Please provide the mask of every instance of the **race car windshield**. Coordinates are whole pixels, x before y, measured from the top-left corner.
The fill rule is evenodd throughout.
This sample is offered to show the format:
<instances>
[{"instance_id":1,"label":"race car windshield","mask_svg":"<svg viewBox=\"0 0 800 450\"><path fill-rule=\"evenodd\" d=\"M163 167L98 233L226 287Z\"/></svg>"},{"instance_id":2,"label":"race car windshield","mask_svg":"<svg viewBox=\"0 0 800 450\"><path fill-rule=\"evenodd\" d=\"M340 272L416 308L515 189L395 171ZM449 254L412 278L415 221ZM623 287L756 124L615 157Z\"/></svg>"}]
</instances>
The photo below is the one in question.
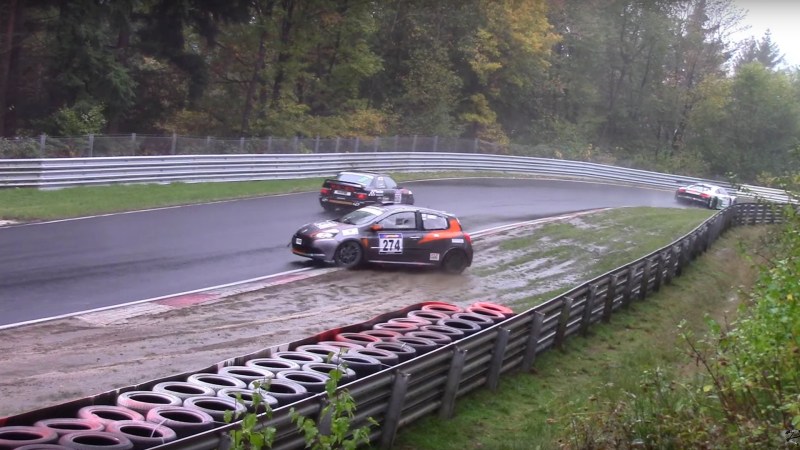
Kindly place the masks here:
<instances>
[{"instance_id":1,"label":"race car windshield","mask_svg":"<svg viewBox=\"0 0 800 450\"><path fill-rule=\"evenodd\" d=\"M382 209L373 207L366 207L346 214L337 220L343 223L358 225L366 223L385 212Z\"/></svg>"},{"instance_id":2,"label":"race car windshield","mask_svg":"<svg viewBox=\"0 0 800 450\"><path fill-rule=\"evenodd\" d=\"M373 177L371 175L343 172L338 175L338 180L346 182L350 182L360 184L366 186L370 185L372 181Z\"/></svg>"}]
</instances>

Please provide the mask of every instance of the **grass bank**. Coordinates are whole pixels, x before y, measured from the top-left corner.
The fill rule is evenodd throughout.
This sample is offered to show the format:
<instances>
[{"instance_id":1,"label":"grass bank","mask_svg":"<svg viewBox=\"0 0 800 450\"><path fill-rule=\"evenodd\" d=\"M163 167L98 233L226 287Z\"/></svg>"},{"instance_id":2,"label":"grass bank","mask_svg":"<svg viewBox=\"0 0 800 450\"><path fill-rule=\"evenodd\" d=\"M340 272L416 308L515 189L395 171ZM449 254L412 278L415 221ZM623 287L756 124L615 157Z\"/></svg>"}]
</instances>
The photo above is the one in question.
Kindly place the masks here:
<instances>
[{"instance_id":1,"label":"grass bank","mask_svg":"<svg viewBox=\"0 0 800 450\"><path fill-rule=\"evenodd\" d=\"M394 448L402 450L445 449L555 449L571 442L571 419L600 398L610 403L639 387L645 372L691 377L698 369L687 356L686 349L678 340L678 324L685 320L685 329L701 333L706 329L706 314L718 318L733 314L740 299L740 293L750 291L758 272L746 255L754 252L766 230L761 227L741 227L727 233L705 254L696 260L670 285L641 302L634 302L630 308L615 315L610 323L593 327L588 338L576 337L568 341L564 352L550 351L538 358L533 373L520 373L504 376L497 391L480 390L458 400L455 419L443 421L431 415L402 430ZM574 239L573 232L568 232L569 239ZM603 264L602 253L598 261Z\"/></svg>"}]
</instances>

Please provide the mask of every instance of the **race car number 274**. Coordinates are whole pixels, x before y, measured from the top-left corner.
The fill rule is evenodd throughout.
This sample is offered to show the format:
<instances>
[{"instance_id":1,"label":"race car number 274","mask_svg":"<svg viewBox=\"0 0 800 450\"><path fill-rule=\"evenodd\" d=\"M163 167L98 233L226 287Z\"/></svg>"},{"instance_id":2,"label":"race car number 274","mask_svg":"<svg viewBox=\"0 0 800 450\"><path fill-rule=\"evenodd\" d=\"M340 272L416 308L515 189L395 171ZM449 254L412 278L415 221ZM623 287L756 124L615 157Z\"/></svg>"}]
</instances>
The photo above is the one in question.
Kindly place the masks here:
<instances>
[{"instance_id":1,"label":"race car number 274","mask_svg":"<svg viewBox=\"0 0 800 450\"><path fill-rule=\"evenodd\" d=\"M379 234L379 254L403 254L403 243L402 234L385 234L381 233L383 234Z\"/></svg>"}]
</instances>

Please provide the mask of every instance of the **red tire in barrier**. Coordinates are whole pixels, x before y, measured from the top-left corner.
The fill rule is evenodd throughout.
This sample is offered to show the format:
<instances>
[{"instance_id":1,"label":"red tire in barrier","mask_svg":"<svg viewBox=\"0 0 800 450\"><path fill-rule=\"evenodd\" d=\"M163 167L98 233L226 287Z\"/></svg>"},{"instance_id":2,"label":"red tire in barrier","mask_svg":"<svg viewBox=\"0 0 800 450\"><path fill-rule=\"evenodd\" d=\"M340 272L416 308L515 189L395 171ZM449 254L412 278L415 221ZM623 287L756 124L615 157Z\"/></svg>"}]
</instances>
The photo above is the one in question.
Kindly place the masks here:
<instances>
[{"instance_id":1,"label":"red tire in barrier","mask_svg":"<svg viewBox=\"0 0 800 450\"><path fill-rule=\"evenodd\" d=\"M311 395L311 394L305 386L291 380L279 377L274 378L276 379L271 380L268 386L263 386L260 390L264 391L278 400L279 407L281 407L298 401ZM293 373L298 371L290 370L292 371L281 371L278 375L285 372Z\"/></svg>"},{"instance_id":2,"label":"red tire in barrier","mask_svg":"<svg viewBox=\"0 0 800 450\"><path fill-rule=\"evenodd\" d=\"M187 398L197 396L213 396L217 393L213 388L195 383L191 383L184 381L168 381L155 384L151 390L154 392L171 394L179 398L183 401Z\"/></svg>"},{"instance_id":3,"label":"red tire in barrier","mask_svg":"<svg viewBox=\"0 0 800 450\"><path fill-rule=\"evenodd\" d=\"M93 450L97 449L114 450L130 450L134 448L133 442L125 436L120 434L103 431L78 431L61 436L58 441L59 444L75 450Z\"/></svg>"},{"instance_id":4,"label":"red tire in barrier","mask_svg":"<svg viewBox=\"0 0 800 450\"><path fill-rule=\"evenodd\" d=\"M262 411L266 410L266 407L273 409L277 407L277 399L265 392L251 389L233 388L222 388L217 393L217 397L229 398L233 399L241 403L251 411Z\"/></svg>"},{"instance_id":5,"label":"red tire in barrier","mask_svg":"<svg viewBox=\"0 0 800 450\"><path fill-rule=\"evenodd\" d=\"M107 430L108 432L121 434L129 439L133 444L135 449L146 449L171 442L177 439L177 433L169 427L162 425L146 421L119 421L109 424Z\"/></svg>"},{"instance_id":6,"label":"red tire in barrier","mask_svg":"<svg viewBox=\"0 0 800 450\"><path fill-rule=\"evenodd\" d=\"M493 321L493 323L501 322L507 318L505 315L495 310L481 307L471 306L466 309L466 313L479 314L485 316Z\"/></svg>"},{"instance_id":7,"label":"red tire in barrier","mask_svg":"<svg viewBox=\"0 0 800 450\"><path fill-rule=\"evenodd\" d=\"M393 318L388 320L387 323L406 323L414 325L418 327L424 325L433 324L434 321L417 316L413 317L407 317Z\"/></svg>"},{"instance_id":8,"label":"red tire in barrier","mask_svg":"<svg viewBox=\"0 0 800 450\"><path fill-rule=\"evenodd\" d=\"M429 331L438 333L446 335L450 337L454 342L466 336L465 332L463 330L449 326L443 325L435 324L433 325L428 325L421 327L420 331Z\"/></svg>"},{"instance_id":9,"label":"red tire in barrier","mask_svg":"<svg viewBox=\"0 0 800 450\"><path fill-rule=\"evenodd\" d=\"M0 449L15 449L20 446L38 444L53 444L57 442L59 438L59 434L54 430L48 427L30 426L7 426L5 427L0 427Z\"/></svg>"},{"instance_id":10,"label":"red tire in barrier","mask_svg":"<svg viewBox=\"0 0 800 450\"><path fill-rule=\"evenodd\" d=\"M377 348L364 348L366 349L356 350L353 352L354 354L370 356L378 360L382 364L383 368L394 366L400 362L398 354L385 350Z\"/></svg>"},{"instance_id":11,"label":"red tire in barrier","mask_svg":"<svg viewBox=\"0 0 800 450\"><path fill-rule=\"evenodd\" d=\"M471 305L473 307L477 307L492 310L501 314L507 318L515 315L513 310L505 306L489 302L477 302Z\"/></svg>"},{"instance_id":12,"label":"red tire in barrier","mask_svg":"<svg viewBox=\"0 0 800 450\"><path fill-rule=\"evenodd\" d=\"M393 341L389 341L387 342L377 342L369 344L367 348L375 348L391 352L397 355L399 359L399 363L412 359L417 356L417 350L413 347L404 343Z\"/></svg>"},{"instance_id":13,"label":"red tire in barrier","mask_svg":"<svg viewBox=\"0 0 800 450\"><path fill-rule=\"evenodd\" d=\"M433 331L418 330L420 331L416 331L410 332L405 335L408 337L416 337L428 339L434 341L437 345L441 346L449 344L454 341L451 337L445 334Z\"/></svg>"},{"instance_id":14,"label":"red tire in barrier","mask_svg":"<svg viewBox=\"0 0 800 450\"><path fill-rule=\"evenodd\" d=\"M151 409L157 406L162 406L167 405L174 406L178 406L182 404L182 399L176 396L171 394L148 391L129 391L119 394L116 400L117 406L125 407L144 415ZM134 419L137 420L145 420L143 419Z\"/></svg>"},{"instance_id":15,"label":"red tire in barrier","mask_svg":"<svg viewBox=\"0 0 800 450\"><path fill-rule=\"evenodd\" d=\"M360 345L365 346L372 342L376 342L382 340L378 337L368 335L358 332L344 332L336 335L334 339L340 342L351 343Z\"/></svg>"},{"instance_id":16,"label":"red tire in barrier","mask_svg":"<svg viewBox=\"0 0 800 450\"><path fill-rule=\"evenodd\" d=\"M285 371L278 374L278 379L288 380L296 383L304 387L309 393L317 393L325 391L326 384L330 378L329 375L318 372L301 370L299 371Z\"/></svg>"},{"instance_id":17,"label":"red tire in barrier","mask_svg":"<svg viewBox=\"0 0 800 450\"><path fill-rule=\"evenodd\" d=\"M386 322L382 323L378 323L373 326L373 329L378 330L389 330L398 332L404 334L410 331L414 331L419 329L419 324L411 323L393 323Z\"/></svg>"},{"instance_id":18,"label":"red tire in barrier","mask_svg":"<svg viewBox=\"0 0 800 450\"><path fill-rule=\"evenodd\" d=\"M59 436L77 431L103 431L105 427L102 423L96 420L76 418L53 418L36 421L32 426L39 426L49 428L55 431Z\"/></svg>"},{"instance_id":19,"label":"red tire in barrier","mask_svg":"<svg viewBox=\"0 0 800 450\"><path fill-rule=\"evenodd\" d=\"M306 352L313 353L323 357L324 361L328 362L336 355L347 351L348 350L341 347L337 347L329 345L317 344L308 344L306 345L297 346L296 350Z\"/></svg>"},{"instance_id":20,"label":"red tire in barrier","mask_svg":"<svg viewBox=\"0 0 800 450\"><path fill-rule=\"evenodd\" d=\"M216 392L220 389L230 387L246 388L248 384L232 376L212 373L196 373L198 374L193 374L187 377L187 382L193 383L212 388Z\"/></svg>"},{"instance_id":21,"label":"red tire in barrier","mask_svg":"<svg viewBox=\"0 0 800 450\"><path fill-rule=\"evenodd\" d=\"M275 377L274 373L266 369L258 367L240 366L227 366L219 369L218 374L231 376L240 380L247 384L253 381L260 380L265 381Z\"/></svg>"},{"instance_id":22,"label":"red tire in barrier","mask_svg":"<svg viewBox=\"0 0 800 450\"><path fill-rule=\"evenodd\" d=\"M318 344L321 345L328 345L341 348L347 350L347 351L355 349L360 349L365 348L366 344L360 344L348 342L341 341L337 341L319 341Z\"/></svg>"},{"instance_id":23,"label":"red tire in barrier","mask_svg":"<svg viewBox=\"0 0 800 450\"><path fill-rule=\"evenodd\" d=\"M407 315L407 317L420 317L434 323L440 319L450 317L450 314L439 311L419 310L410 311Z\"/></svg>"},{"instance_id":24,"label":"red tire in barrier","mask_svg":"<svg viewBox=\"0 0 800 450\"><path fill-rule=\"evenodd\" d=\"M247 412L247 408L233 399L220 397L210 397L191 397L185 400L183 406L190 408L199 410L206 413L212 417L215 422L224 422L225 413L229 411L233 412L234 419Z\"/></svg>"},{"instance_id":25,"label":"red tire in barrier","mask_svg":"<svg viewBox=\"0 0 800 450\"><path fill-rule=\"evenodd\" d=\"M370 375L383 369L381 362L376 358L363 354L359 354L354 352L336 356L332 362L335 364L341 364L355 371L358 377L364 377Z\"/></svg>"},{"instance_id":26,"label":"red tire in barrier","mask_svg":"<svg viewBox=\"0 0 800 450\"><path fill-rule=\"evenodd\" d=\"M356 373L353 369L340 365L332 363L307 363L302 366L302 370L323 373L321 374L329 375L334 370L339 370L342 374L339 385L346 384L353 381L357 378ZM352 350L356 352L361 350Z\"/></svg>"},{"instance_id":27,"label":"red tire in barrier","mask_svg":"<svg viewBox=\"0 0 800 450\"><path fill-rule=\"evenodd\" d=\"M278 372L286 370L300 370L301 365L297 362L284 359L274 358L255 358L245 362L245 366L250 367L257 367L266 369L275 374Z\"/></svg>"},{"instance_id":28,"label":"red tire in barrier","mask_svg":"<svg viewBox=\"0 0 800 450\"><path fill-rule=\"evenodd\" d=\"M494 325L494 321L487 316L480 314L466 312L460 313L453 314L452 318L455 319L467 320L476 324L481 328L486 328L490 326Z\"/></svg>"},{"instance_id":29,"label":"red tire in barrier","mask_svg":"<svg viewBox=\"0 0 800 450\"><path fill-rule=\"evenodd\" d=\"M77 417L92 420L98 421L107 427L110 422L122 420L143 420L144 416L140 413L124 407L107 405L92 405L83 407L78 410Z\"/></svg>"},{"instance_id":30,"label":"red tire in barrier","mask_svg":"<svg viewBox=\"0 0 800 450\"><path fill-rule=\"evenodd\" d=\"M390 338L395 337L402 336L403 334L399 332L387 329L374 329L370 330L366 330L359 333L366 334L372 336L378 337L381 341L388 341Z\"/></svg>"},{"instance_id":31,"label":"red tire in barrier","mask_svg":"<svg viewBox=\"0 0 800 450\"><path fill-rule=\"evenodd\" d=\"M418 356L429 352L439 347L437 343L430 339L423 338L417 337L411 337L407 335L396 338L394 338L393 342L397 342L413 347L416 351Z\"/></svg>"},{"instance_id":32,"label":"red tire in barrier","mask_svg":"<svg viewBox=\"0 0 800 450\"><path fill-rule=\"evenodd\" d=\"M280 351L273 354L273 357L281 359L285 359L296 362L300 365L310 362L324 362L324 358L316 354L307 352L297 351Z\"/></svg>"},{"instance_id":33,"label":"red tire in barrier","mask_svg":"<svg viewBox=\"0 0 800 450\"><path fill-rule=\"evenodd\" d=\"M481 328L476 322L451 317L446 319L440 319L436 325L441 325L446 326L457 329L463 332L465 337L475 333L481 330Z\"/></svg>"},{"instance_id":34,"label":"red tire in barrier","mask_svg":"<svg viewBox=\"0 0 800 450\"><path fill-rule=\"evenodd\" d=\"M442 302L436 302L428 304L422 306L420 310L427 311L432 311L441 312L446 314L451 315L455 313L464 312L464 309L459 306L453 304Z\"/></svg>"},{"instance_id":35,"label":"red tire in barrier","mask_svg":"<svg viewBox=\"0 0 800 450\"><path fill-rule=\"evenodd\" d=\"M215 428L213 417L203 411L182 406L159 406L148 411L146 419L149 422L165 426L174 430L179 438L188 436Z\"/></svg>"}]
</instances>

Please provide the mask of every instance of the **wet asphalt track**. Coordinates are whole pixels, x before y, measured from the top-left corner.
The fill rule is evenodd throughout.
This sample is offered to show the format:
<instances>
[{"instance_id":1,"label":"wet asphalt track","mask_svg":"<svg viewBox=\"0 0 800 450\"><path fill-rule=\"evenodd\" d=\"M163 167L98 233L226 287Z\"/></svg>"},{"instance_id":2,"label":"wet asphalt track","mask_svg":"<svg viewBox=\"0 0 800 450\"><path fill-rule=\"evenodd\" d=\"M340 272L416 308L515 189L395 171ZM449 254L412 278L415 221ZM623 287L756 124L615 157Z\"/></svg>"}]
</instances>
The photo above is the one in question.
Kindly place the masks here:
<instances>
[{"instance_id":1,"label":"wet asphalt track","mask_svg":"<svg viewBox=\"0 0 800 450\"><path fill-rule=\"evenodd\" d=\"M309 262L291 254L287 246L292 233L305 223L331 217L318 206L317 193L304 193L140 212L57 222L0 228L0 326L214 286L305 267ZM452 212L460 218L467 232L510 223L600 207L639 206L675 207L673 193L648 189L575 182L513 179L459 179L408 183L419 205Z\"/></svg>"}]
</instances>

